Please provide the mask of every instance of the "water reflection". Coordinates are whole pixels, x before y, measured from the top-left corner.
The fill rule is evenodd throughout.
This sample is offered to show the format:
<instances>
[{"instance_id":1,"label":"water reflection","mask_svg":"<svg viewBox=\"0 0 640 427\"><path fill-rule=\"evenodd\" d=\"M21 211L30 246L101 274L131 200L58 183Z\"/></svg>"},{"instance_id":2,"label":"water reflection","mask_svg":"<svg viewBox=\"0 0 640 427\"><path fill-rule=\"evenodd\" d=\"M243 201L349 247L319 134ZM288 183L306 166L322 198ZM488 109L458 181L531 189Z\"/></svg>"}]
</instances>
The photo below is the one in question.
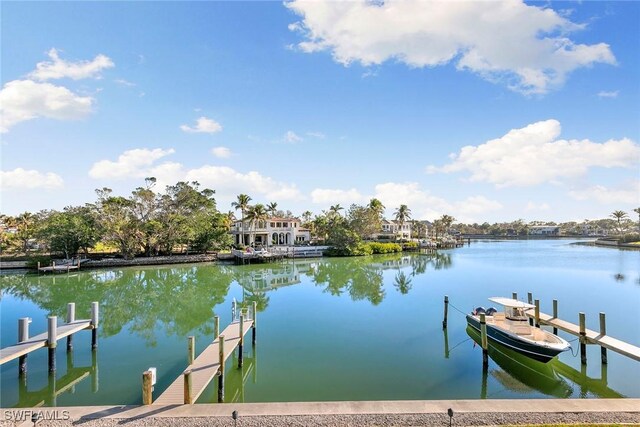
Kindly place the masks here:
<instances>
[{"instance_id":1,"label":"water reflection","mask_svg":"<svg viewBox=\"0 0 640 427\"><path fill-rule=\"evenodd\" d=\"M579 372L557 359L544 363L538 362L497 343L489 341L488 356L502 369L483 369L483 379L481 389L481 398L487 398L487 379L489 374L505 389L524 395L537 391L546 395L561 398L567 398L574 395L574 388L567 380L580 385L580 397L586 397L590 393L600 398L619 398L624 396L608 387L606 377L607 364L602 366L602 379L587 378L585 365L582 372ZM480 332L468 326L466 331L476 344L481 345ZM447 343L445 334L445 347ZM445 349L447 356L449 351Z\"/></svg>"},{"instance_id":2,"label":"water reflection","mask_svg":"<svg viewBox=\"0 0 640 427\"><path fill-rule=\"evenodd\" d=\"M13 407L26 407L57 406L57 398L64 393L68 392L72 394L75 393L75 387L87 378L91 377L91 389L92 393L97 393L99 384L97 354L97 350L92 352L92 361L90 366L74 366L73 355L72 351L67 353L66 366L66 373L57 379L56 373L49 374L47 384L39 390L29 390L27 382L27 375L21 375L19 378L18 393L18 403Z\"/></svg>"},{"instance_id":3,"label":"water reflection","mask_svg":"<svg viewBox=\"0 0 640 427\"><path fill-rule=\"evenodd\" d=\"M126 324L129 330L152 346L156 345L155 328L160 323L168 335L183 336L195 329L204 334L213 334L212 307L224 302L234 275L230 271L214 266L186 266L188 267L131 269L108 271L90 271L71 276L41 276L23 275L7 276L0 278L0 291L22 299L29 299L52 315L65 318L67 303L75 301L78 312L77 317L88 317L91 301L98 301L103 314L99 331L101 336L108 337L118 334Z\"/></svg>"}]
</instances>

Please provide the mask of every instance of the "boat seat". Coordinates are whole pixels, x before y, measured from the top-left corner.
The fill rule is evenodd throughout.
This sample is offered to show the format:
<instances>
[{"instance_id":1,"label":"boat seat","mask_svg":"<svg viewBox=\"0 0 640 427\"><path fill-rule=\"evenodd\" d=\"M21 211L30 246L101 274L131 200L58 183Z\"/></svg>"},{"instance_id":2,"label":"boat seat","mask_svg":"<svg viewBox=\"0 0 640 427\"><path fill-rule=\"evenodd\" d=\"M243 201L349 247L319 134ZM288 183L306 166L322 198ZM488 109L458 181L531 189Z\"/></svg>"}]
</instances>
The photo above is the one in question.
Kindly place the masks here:
<instances>
[{"instance_id":1,"label":"boat seat","mask_svg":"<svg viewBox=\"0 0 640 427\"><path fill-rule=\"evenodd\" d=\"M497 321L504 321L505 319L505 314L501 312L498 312L493 315L494 320Z\"/></svg>"},{"instance_id":2,"label":"boat seat","mask_svg":"<svg viewBox=\"0 0 640 427\"><path fill-rule=\"evenodd\" d=\"M531 329L529 325L512 325L510 329L513 332L519 335L530 335L531 333Z\"/></svg>"}]
</instances>

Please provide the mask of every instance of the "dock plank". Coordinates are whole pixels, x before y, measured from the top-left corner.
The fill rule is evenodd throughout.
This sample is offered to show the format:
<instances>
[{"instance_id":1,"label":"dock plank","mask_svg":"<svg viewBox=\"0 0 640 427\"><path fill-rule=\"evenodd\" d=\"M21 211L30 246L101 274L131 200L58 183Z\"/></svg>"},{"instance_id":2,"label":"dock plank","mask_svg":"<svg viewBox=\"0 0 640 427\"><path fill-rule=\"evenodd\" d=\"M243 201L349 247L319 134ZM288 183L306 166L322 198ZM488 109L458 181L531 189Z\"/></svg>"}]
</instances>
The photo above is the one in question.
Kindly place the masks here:
<instances>
[{"instance_id":1,"label":"dock plank","mask_svg":"<svg viewBox=\"0 0 640 427\"><path fill-rule=\"evenodd\" d=\"M596 344L633 359L640 362L640 347L635 346L612 337L608 335L602 335L599 331L595 331L590 329L585 329L585 334L587 342L591 344ZM544 313L539 313L540 324L552 326L576 336L579 336L579 326L570 322L559 319ZM525 313L530 317L535 318L535 313L532 308Z\"/></svg>"},{"instance_id":2,"label":"dock plank","mask_svg":"<svg viewBox=\"0 0 640 427\"><path fill-rule=\"evenodd\" d=\"M0 350L0 365L36 350L47 346L48 333L46 332L30 338L26 341L1 349ZM57 332L56 341L73 334L81 330L91 328L91 320L77 320L73 322L62 324L57 327Z\"/></svg>"},{"instance_id":3,"label":"dock plank","mask_svg":"<svg viewBox=\"0 0 640 427\"><path fill-rule=\"evenodd\" d=\"M219 341L217 338L183 371L192 370L192 389L194 402L196 401L214 377L218 374L220 366L219 361ZM161 405L176 404L184 404L184 382L183 373L169 385L169 387L152 403ZM224 354L225 361L229 358L239 344L240 340L239 322L235 322L226 327L221 333L225 337ZM253 324L253 320L244 320L244 336L249 331Z\"/></svg>"}]
</instances>

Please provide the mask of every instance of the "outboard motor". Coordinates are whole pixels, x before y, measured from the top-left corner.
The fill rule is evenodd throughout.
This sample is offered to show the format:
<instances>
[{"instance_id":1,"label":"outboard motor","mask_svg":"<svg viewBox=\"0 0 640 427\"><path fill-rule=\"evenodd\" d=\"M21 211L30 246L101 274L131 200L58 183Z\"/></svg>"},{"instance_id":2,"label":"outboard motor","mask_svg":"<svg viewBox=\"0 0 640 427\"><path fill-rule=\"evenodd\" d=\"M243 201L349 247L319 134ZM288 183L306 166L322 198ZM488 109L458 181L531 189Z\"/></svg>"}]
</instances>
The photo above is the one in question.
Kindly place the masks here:
<instances>
[{"instance_id":1,"label":"outboard motor","mask_svg":"<svg viewBox=\"0 0 640 427\"><path fill-rule=\"evenodd\" d=\"M493 307L491 307L487 309L485 313L489 316L493 316L497 311L497 309Z\"/></svg>"},{"instance_id":2,"label":"outboard motor","mask_svg":"<svg viewBox=\"0 0 640 427\"><path fill-rule=\"evenodd\" d=\"M474 315L478 315L486 312L484 308L485 307L478 307L474 309L473 312Z\"/></svg>"}]
</instances>

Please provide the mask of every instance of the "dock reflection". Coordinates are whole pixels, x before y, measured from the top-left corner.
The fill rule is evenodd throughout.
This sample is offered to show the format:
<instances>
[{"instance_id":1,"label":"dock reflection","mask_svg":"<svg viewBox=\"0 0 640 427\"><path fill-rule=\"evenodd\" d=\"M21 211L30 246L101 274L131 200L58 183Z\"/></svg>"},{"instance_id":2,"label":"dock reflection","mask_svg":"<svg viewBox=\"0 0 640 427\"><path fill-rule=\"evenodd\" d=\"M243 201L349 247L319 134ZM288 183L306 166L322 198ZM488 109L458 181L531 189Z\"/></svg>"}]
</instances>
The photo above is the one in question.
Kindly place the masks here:
<instances>
[{"instance_id":1,"label":"dock reflection","mask_svg":"<svg viewBox=\"0 0 640 427\"><path fill-rule=\"evenodd\" d=\"M72 352L67 353L66 362L66 370L65 374L58 378L55 373L49 374L48 378L47 385L38 390L29 390L27 381L28 375L19 376L18 395L18 402L13 406L17 408L49 406L50 407L57 406L57 400L60 395L68 392L73 394L77 385L89 377L91 378L91 387L92 393L97 393L99 388L99 376L98 369L97 350L92 351L92 361L90 366L74 366L73 356Z\"/></svg>"},{"instance_id":2,"label":"dock reflection","mask_svg":"<svg viewBox=\"0 0 640 427\"><path fill-rule=\"evenodd\" d=\"M506 389L521 394L525 394L537 391L546 395L559 398L576 397L587 397L588 393L600 398L619 398L624 396L607 386L606 371L606 365L603 365L602 379L594 379L587 376L585 368L580 372L562 362L557 358L547 363L538 362L497 343L489 341L488 355L500 369L484 369L481 390L481 398L486 398L488 394L487 385L488 375L492 377ZM471 327L467 327L466 331L476 344L480 345L481 341L480 333ZM577 387L580 395L575 396Z\"/></svg>"}]
</instances>

